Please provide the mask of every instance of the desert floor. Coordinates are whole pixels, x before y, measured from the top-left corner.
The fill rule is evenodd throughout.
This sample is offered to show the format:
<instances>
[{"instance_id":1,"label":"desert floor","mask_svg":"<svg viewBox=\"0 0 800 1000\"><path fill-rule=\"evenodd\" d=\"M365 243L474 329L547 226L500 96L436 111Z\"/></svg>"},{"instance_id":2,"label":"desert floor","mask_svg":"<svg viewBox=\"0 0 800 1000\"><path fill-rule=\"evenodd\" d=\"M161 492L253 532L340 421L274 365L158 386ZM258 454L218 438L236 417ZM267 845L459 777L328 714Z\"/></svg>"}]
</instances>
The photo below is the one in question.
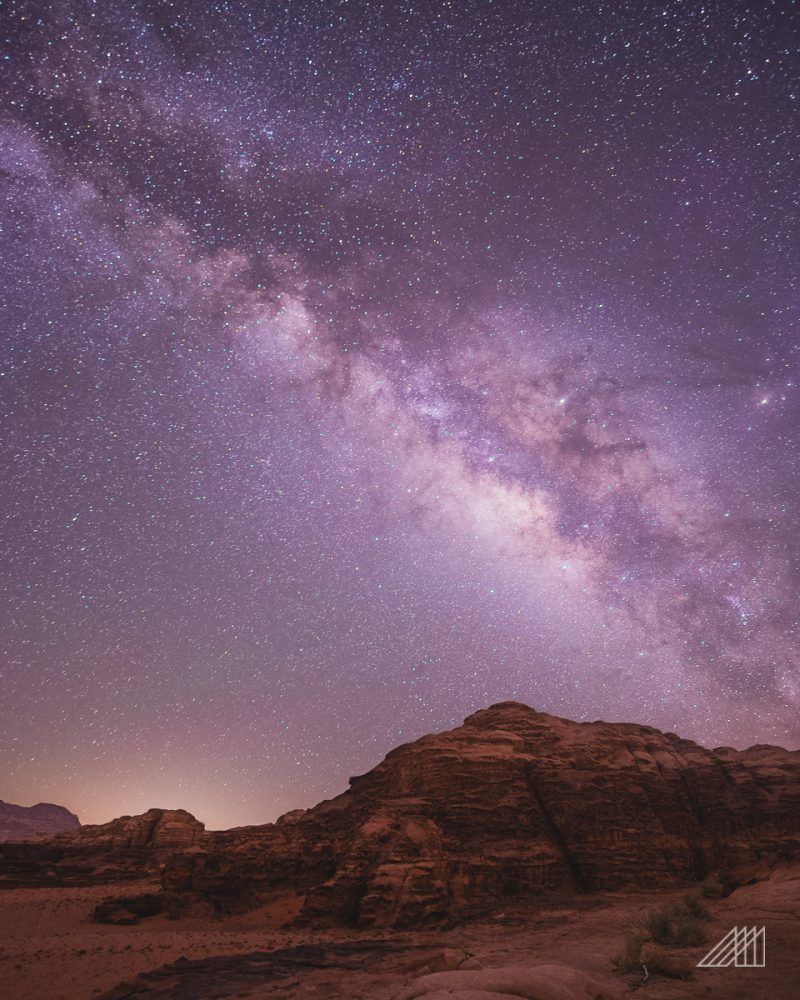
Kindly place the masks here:
<instances>
[{"instance_id":1,"label":"desert floor","mask_svg":"<svg viewBox=\"0 0 800 1000\"><path fill-rule=\"evenodd\" d=\"M587 972L615 997L735 1000L795 1000L800 994L800 867L776 872L769 880L740 888L726 899L709 902L708 944L684 952L695 962L734 925L766 927L766 968L697 969L687 981L615 972L611 960L620 950L625 930L640 912L680 897L681 893L606 893L532 911L510 911L495 918L444 931L395 932L391 931L344 932L279 929L290 911L257 911L246 916L212 921L174 921L158 918L130 927L99 925L89 919L94 904L114 894L130 894L132 885L115 891L109 887L13 890L0 892L0 996L5 1000L86 1000L98 998L152 997L197 1000L214 997L325 998L346 1000L398 1000L421 967L451 967L467 957L467 966L565 964ZM135 890L151 888L142 882Z\"/></svg>"}]
</instances>

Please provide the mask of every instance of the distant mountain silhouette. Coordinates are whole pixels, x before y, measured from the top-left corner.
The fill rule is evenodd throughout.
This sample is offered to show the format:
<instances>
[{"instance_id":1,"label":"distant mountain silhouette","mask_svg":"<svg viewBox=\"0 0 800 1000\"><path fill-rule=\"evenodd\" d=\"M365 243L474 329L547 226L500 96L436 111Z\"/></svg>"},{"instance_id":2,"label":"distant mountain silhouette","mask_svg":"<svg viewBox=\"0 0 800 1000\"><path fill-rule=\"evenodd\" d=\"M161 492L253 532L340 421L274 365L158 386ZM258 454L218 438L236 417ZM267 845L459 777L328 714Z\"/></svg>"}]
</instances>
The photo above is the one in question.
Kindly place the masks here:
<instances>
[{"instance_id":1,"label":"distant mountain silhouette","mask_svg":"<svg viewBox=\"0 0 800 1000\"><path fill-rule=\"evenodd\" d=\"M39 803L30 807L16 805L0 800L0 841L18 841L41 835L51 835L79 830L81 825L78 817L62 806L48 803Z\"/></svg>"}]
</instances>

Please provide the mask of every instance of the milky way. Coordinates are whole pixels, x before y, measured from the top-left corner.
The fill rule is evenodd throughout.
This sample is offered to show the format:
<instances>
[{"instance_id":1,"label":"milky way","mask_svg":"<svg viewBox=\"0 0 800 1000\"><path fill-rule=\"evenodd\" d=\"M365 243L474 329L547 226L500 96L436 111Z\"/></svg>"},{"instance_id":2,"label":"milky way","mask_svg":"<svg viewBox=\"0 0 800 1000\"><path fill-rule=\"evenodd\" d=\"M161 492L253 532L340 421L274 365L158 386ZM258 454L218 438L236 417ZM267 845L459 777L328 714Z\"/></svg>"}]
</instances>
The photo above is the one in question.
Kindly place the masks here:
<instances>
[{"instance_id":1,"label":"milky way","mask_svg":"<svg viewBox=\"0 0 800 1000\"><path fill-rule=\"evenodd\" d=\"M4 100L0 121L3 328L0 361L2 567L0 732L5 800L62 802L91 822L155 806L188 807L214 827L265 820L337 792L397 743L456 723L471 710L511 697L559 715L650 723L712 745L799 744L798 543L800 26L795 3L310 3L74 2L2 4Z\"/></svg>"}]
</instances>

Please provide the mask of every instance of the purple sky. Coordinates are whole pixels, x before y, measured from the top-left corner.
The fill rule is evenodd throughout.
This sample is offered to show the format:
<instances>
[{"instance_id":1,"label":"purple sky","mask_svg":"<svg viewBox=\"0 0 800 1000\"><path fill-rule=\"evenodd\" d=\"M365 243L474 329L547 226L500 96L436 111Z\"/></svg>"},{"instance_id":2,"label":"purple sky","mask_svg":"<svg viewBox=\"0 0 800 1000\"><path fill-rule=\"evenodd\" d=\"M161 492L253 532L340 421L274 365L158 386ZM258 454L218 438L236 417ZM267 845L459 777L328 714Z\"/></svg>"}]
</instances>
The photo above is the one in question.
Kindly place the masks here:
<instances>
[{"instance_id":1,"label":"purple sky","mask_svg":"<svg viewBox=\"0 0 800 1000\"><path fill-rule=\"evenodd\" d=\"M472 710L510 697L570 718L642 721L713 745L800 744L798 559L800 26L795 3L392 3L104 2L4 3L1 9L5 100L0 120L2 343L0 347L0 568L0 797L25 804L57 800L92 822L154 806L187 807L213 827L262 821L336 793L398 743L457 723Z\"/></svg>"}]
</instances>

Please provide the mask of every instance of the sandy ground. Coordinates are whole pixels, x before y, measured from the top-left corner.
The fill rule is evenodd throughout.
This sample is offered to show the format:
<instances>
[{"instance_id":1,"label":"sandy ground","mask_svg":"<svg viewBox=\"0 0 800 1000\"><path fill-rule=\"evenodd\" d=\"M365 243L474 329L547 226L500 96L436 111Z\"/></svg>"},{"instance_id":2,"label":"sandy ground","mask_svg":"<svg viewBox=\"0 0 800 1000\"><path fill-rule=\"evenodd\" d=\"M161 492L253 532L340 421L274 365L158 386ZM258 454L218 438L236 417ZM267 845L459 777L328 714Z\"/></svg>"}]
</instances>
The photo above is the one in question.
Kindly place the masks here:
<instances>
[{"instance_id":1,"label":"sandy ground","mask_svg":"<svg viewBox=\"0 0 800 1000\"><path fill-rule=\"evenodd\" d=\"M135 977L139 973L183 957L193 959L216 954L238 954L292 944L301 940L301 935L270 929L281 926L281 918L263 912L227 921L173 921L158 917L129 928L94 923L89 917L96 904L108 898L158 890L158 882L138 882L116 887L5 890L0 893L0 999L8 1000L84 1000L102 993L121 981Z\"/></svg>"},{"instance_id":2,"label":"sandy ground","mask_svg":"<svg viewBox=\"0 0 800 1000\"><path fill-rule=\"evenodd\" d=\"M89 916L95 903L115 894L130 894L130 885L115 891L106 886L87 888L7 890L0 893L0 997L9 1000L91 1000L123 982L136 982L135 996L198 999L205 997L291 997L297 1000L396 1000L424 957L447 950L467 953L482 966L563 963L587 972L614 995L641 1000L795 1000L800 994L800 869L792 869L712 903L707 946L686 951L695 961L736 923L767 927L767 966L763 969L696 970L689 981L616 973L610 960L620 949L625 930L637 913L681 894L625 893L582 898L577 906L564 905L529 913L511 912L494 919L450 930L400 934L396 932L320 932L280 930L280 924L292 910L262 911L226 920L202 921L150 920L129 928L91 923ZM300 949L297 966L273 975L275 949ZM301 945L324 949L323 960L306 955ZM152 887L143 882L135 888L145 891Z\"/></svg>"}]
</instances>

